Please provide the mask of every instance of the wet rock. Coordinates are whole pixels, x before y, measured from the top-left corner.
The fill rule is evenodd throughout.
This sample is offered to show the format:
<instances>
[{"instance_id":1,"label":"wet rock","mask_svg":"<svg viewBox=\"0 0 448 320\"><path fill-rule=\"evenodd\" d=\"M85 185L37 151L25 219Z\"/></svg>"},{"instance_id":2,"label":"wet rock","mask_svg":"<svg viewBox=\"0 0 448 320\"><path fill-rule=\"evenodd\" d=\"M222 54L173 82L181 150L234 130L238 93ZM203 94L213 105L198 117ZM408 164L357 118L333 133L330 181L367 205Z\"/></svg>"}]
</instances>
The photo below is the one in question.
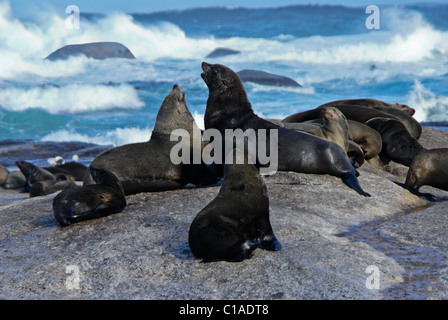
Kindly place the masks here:
<instances>
[{"instance_id":1,"label":"wet rock","mask_svg":"<svg viewBox=\"0 0 448 320\"><path fill-rule=\"evenodd\" d=\"M122 58L133 59L135 58L131 51L127 47L120 43L114 42L94 42L96 43L74 44L65 46L55 51L46 57L46 59L51 60L63 60L68 58L71 56L82 55L96 59L117 58Z\"/></svg>"},{"instance_id":2,"label":"wet rock","mask_svg":"<svg viewBox=\"0 0 448 320\"><path fill-rule=\"evenodd\" d=\"M209 53L206 57L207 58L212 58L224 56L239 54L240 52L240 51L228 48L216 48L216 49Z\"/></svg>"},{"instance_id":3,"label":"wet rock","mask_svg":"<svg viewBox=\"0 0 448 320\"><path fill-rule=\"evenodd\" d=\"M256 70L245 69L238 72L237 73L242 82L252 82L264 85L277 86L283 86L300 87L301 85L294 80L290 78L283 76L270 73L262 71Z\"/></svg>"},{"instance_id":4,"label":"wet rock","mask_svg":"<svg viewBox=\"0 0 448 320\"><path fill-rule=\"evenodd\" d=\"M359 170L360 185L373 196L364 198L333 176L279 172L272 176L264 176L270 202L270 218L273 229L282 246L280 251L255 250L253 258L237 263L221 262L203 263L192 255L188 245L188 229L196 214L217 195L220 186L204 188L187 188L163 192L141 193L127 197L127 205L123 212L99 219L81 222L65 228L60 227L53 216L52 203L55 194L17 201L0 207L0 242L2 273L0 299L287 299L384 299L412 295L415 283L409 277L412 265L385 249L399 243L412 245L438 251L446 250L447 236L443 229L445 225L446 201L432 204L397 185L397 177L366 162ZM441 286L447 279L446 259L441 259L441 264L437 266L432 289L426 287L422 290L423 298L446 298L446 289ZM369 265L380 269L380 289L368 289ZM70 288L70 279L65 270L74 265L79 271L79 288ZM396 297L397 287L402 294Z\"/></svg>"}]
</instances>

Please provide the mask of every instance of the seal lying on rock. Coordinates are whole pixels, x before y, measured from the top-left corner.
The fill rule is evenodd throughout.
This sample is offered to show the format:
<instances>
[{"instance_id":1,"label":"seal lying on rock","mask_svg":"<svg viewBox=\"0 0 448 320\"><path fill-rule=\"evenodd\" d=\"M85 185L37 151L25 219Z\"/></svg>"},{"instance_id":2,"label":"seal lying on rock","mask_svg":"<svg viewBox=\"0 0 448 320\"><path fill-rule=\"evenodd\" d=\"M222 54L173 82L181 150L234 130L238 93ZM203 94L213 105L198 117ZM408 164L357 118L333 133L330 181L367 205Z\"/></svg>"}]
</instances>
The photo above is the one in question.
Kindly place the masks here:
<instances>
[{"instance_id":1,"label":"seal lying on rock","mask_svg":"<svg viewBox=\"0 0 448 320\"><path fill-rule=\"evenodd\" d=\"M382 149L382 153L385 153L388 158L398 163L409 166L417 154L424 150L423 146L413 137L411 135L403 124L399 120L384 118L373 118L366 122L365 124L378 132L381 136L383 145Z\"/></svg>"},{"instance_id":2,"label":"seal lying on rock","mask_svg":"<svg viewBox=\"0 0 448 320\"><path fill-rule=\"evenodd\" d=\"M364 98L362 99L348 99L332 101L321 105L320 107L328 107L338 105L357 105L370 108L377 107L388 107L397 109L406 113L412 117L415 113L415 109L407 105L397 103L393 104L378 100L374 99Z\"/></svg>"},{"instance_id":3,"label":"seal lying on rock","mask_svg":"<svg viewBox=\"0 0 448 320\"><path fill-rule=\"evenodd\" d=\"M230 261L239 261L251 257L253 251L257 248L276 251L281 249L281 245L274 235L269 218L269 201L266 187L255 166L248 162L249 158L245 157L244 164L237 164L233 162L233 156L226 158L224 169L224 181L218 194L193 220L189 230L189 246L194 256L205 261L225 260ZM239 149L235 149L237 157L243 157L243 153Z\"/></svg>"},{"instance_id":4,"label":"seal lying on rock","mask_svg":"<svg viewBox=\"0 0 448 320\"><path fill-rule=\"evenodd\" d=\"M25 161L16 161L16 164L25 177L26 178L25 191L28 192L34 183L41 181L47 180L56 181L56 177L48 171L29 162Z\"/></svg>"},{"instance_id":5,"label":"seal lying on rock","mask_svg":"<svg viewBox=\"0 0 448 320\"><path fill-rule=\"evenodd\" d=\"M114 213L122 212L126 205L126 201L123 187L117 177L107 170L90 167L89 170L96 184L79 187L75 186L59 193L53 200L53 208L54 216L61 226L67 226L73 223L96 218L107 216Z\"/></svg>"},{"instance_id":6,"label":"seal lying on rock","mask_svg":"<svg viewBox=\"0 0 448 320\"><path fill-rule=\"evenodd\" d=\"M391 108L380 110L376 108L370 108L354 105L335 105L334 107L340 110L348 120L353 120L364 124L367 121L376 117L388 118L402 121L403 123L414 138L418 139L420 137L422 130L421 125L416 120L404 113L397 110ZM303 122L319 118L319 110L321 107L297 113L296 113L289 116L281 121L285 123L296 122ZM400 116L399 118L396 114L391 114L395 111L398 111ZM394 110L394 111L388 110L390 109Z\"/></svg>"},{"instance_id":7,"label":"seal lying on rock","mask_svg":"<svg viewBox=\"0 0 448 320\"><path fill-rule=\"evenodd\" d=\"M113 148L101 154L93 160L90 166L97 168L103 168L108 170L118 177L122 184L126 195L139 193L169 190L184 187L188 182L197 185L208 185L215 184L217 180L203 163L195 164L191 160L190 164L173 164L171 157L171 149L180 142L170 140L172 132L177 129L185 129L191 138L187 141L182 140L190 150L190 155L196 154L195 148L202 149L201 138L198 146L193 140L196 131L200 136L200 131L187 107L184 94L178 85L174 85L173 89L163 102L158 112L151 138L148 142L128 144ZM94 183L89 175L85 176L84 185Z\"/></svg>"},{"instance_id":8,"label":"seal lying on rock","mask_svg":"<svg viewBox=\"0 0 448 320\"><path fill-rule=\"evenodd\" d=\"M421 186L426 185L448 191L448 148L437 148L435 149L425 150L419 153L414 159L411 164L406 178L405 187L408 189L417 191Z\"/></svg>"},{"instance_id":9,"label":"seal lying on rock","mask_svg":"<svg viewBox=\"0 0 448 320\"><path fill-rule=\"evenodd\" d=\"M351 120L348 120L349 130L354 142L360 146L364 153L366 161L376 156L381 152L382 148L382 142L381 135L375 130L359 122Z\"/></svg>"},{"instance_id":10,"label":"seal lying on rock","mask_svg":"<svg viewBox=\"0 0 448 320\"><path fill-rule=\"evenodd\" d=\"M73 176L73 178L77 181L83 181L88 169L84 164L74 161L73 161L61 164L57 164L53 166L43 168L54 174L61 173Z\"/></svg>"},{"instance_id":11,"label":"seal lying on rock","mask_svg":"<svg viewBox=\"0 0 448 320\"><path fill-rule=\"evenodd\" d=\"M348 161L343 153L332 143L306 133L280 127L257 116L253 111L241 81L234 71L225 66L217 64L211 65L203 61L202 66L203 71L201 75L209 89L209 94L204 119L205 129L215 129L224 134L226 129L239 129L244 130L251 129L258 131L262 129L266 131L266 150L270 150L271 129L278 133L278 167L278 171L292 171L304 173L329 174L342 178L343 182L364 196L371 196L360 187L357 177L357 172ZM255 163L259 168L262 163L258 157ZM261 146L257 145L258 151Z\"/></svg>"},{"instance_id":12,"label":"seal lying on rock","mask_svg":"<svg viewBox=\"0 0 448 320\"><path fill-rule=\"evenodd\" d=\"M285 128L303 131L335 143L340 146L346 153L349 147L349 140L351 140L351 135L349 129L347 120L343 114L336 108L328 107L320 110L322 120L314 126L310 126L310 123L282 123ZM323 125L319 125L321 121Z\"/></svg>"}]
</instances>

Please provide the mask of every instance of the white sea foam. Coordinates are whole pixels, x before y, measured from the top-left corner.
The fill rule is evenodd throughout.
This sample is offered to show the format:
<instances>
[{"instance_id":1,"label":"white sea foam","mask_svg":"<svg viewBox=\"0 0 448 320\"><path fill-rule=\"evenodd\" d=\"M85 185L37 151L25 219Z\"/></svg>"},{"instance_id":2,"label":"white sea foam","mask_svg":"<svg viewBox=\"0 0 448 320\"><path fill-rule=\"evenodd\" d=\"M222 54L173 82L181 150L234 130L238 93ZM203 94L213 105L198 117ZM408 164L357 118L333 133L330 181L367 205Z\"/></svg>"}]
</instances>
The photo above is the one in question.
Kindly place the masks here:
<instances>
[{"instance_id":1,"label":"white sea foam","mask_svg":"<svg viewBox=\"0 0 448 320\"><path fill-rule=\"evenodd\" d=\"M42 138L41 141L77 141L97 144L102 145L113 145L118 146L131 143L145 142L149 140L152 132L152 128L145 128L129 127L127 128L120 128L100 134L92 135L87 134L65 129L56 131L49 134Z\"/></svg>"},{"instance_id":2,"label":"white sea foam","mask_svg":"<svg viewBox=\"0 0 448 320\"><path fill-rule=\"evenodd\" d=\"M193 117L196 123L201 130L205 130L204 119L204 115L202 114L200 114L196 111L194 111Z\"/></svg>"},{"instance_id":3,"label":"white sea foam","mask_svg":"<svg viewBox=\"0 0 448 320\"><path fill-rule=\"evenodd\" d=\"M32 108L42 108L53 114L66 113L79 113L117 108L134 109L144 106L144 103L139 98L137 92L132 86L124 84L118 86L96 85L74 84L61 87L50 86L46 87L36 87L27 89L21 88L8 88L0 89L0 105L5 109L12 111L21 111Z\"/></svg>"},{"instance_id":4,"label":"white sea foam","mask_svg":"<svg viewBox=\"0 0 448 320\"><path fill-rule=\"evenodd\" d=\"M406 104L412 107L416 110L414 117L419 121L448 121L448 96L438 96L423 86L419 80L415 80L414 85L412 90L409 94Z\"/></svg>"},{"instance_id":5,"label":"white sea foam","mask_svg":"<svg viewBox=\"0 0 448 320\"><path fill-rule=\"evenodd\" d=\"M49 70L50 75L64 66L58 66L56 62L51 68L40 66L41 62L31 60L39 66L27 66L23 60L42 58L64 45L100 41L115 41L123 43L133 52L136 57L148 61L152 61L164 57L179 59L198 59L217 47L239 48L243 54L228 57L229 61L264 61L287 60L301 63L324 64L347 64L369 62L413 62L448 54L448 44L445 40L448 36L448 32L439 31L425 21L421 14L410 10L387 8L382 11L383 21L389 31L377 30L364 34L336 36L314 36L302 38L275 39L235 37L220 39L209 36L191 38L178 26L169 22L162 22L144 25L134 20L132 16L122 13L112 13L94 21L82 20L80 30L70 30L65 27L64 16L46 13L45 20L41 19L38 24L24 23L12 17L8 2L2 1L0 5L0 26L2 30L0 37L0 55L2 59L9 56L8 61L13 61L18 55L22 60L14 66L20 70L41 74L44 69ZM83 66L83 61L76 61L78 68ZM7 68L10 77L13 68Z\"/></svg>"}]
</instances>

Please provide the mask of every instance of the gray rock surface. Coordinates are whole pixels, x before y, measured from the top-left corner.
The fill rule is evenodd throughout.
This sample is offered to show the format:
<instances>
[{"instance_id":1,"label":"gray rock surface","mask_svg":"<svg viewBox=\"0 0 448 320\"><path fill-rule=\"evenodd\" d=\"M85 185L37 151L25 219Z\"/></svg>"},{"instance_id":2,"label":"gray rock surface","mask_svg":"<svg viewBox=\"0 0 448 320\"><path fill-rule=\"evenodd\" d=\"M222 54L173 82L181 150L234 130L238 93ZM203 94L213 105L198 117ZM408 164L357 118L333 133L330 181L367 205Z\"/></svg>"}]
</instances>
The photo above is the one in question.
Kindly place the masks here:
<instances>
[{"instance_id":1,"label":"gray rock surface","mask_svg":"<svg viewBox=\"0 0 448 320\"><path fill-rule=\"evenodd\" d=\"M448 192L438 191L439 203L429 203L397 185L398 177L366 163L359 169L361 186L373 196L364 198L332 176L279 172L272 176L264 176L270 201L270 219L275 234L282 245L281 251L274 252L257 249L252 258L238 263L222 262L203 263L193 257L188 246L188 231L191 222L199 211L218 194L219 187L199 188L188 187L180 190L138 194L127 197L128 206L121 213L60 228L53 216L52 201L55 195L24 199L0 206L0 299L256 299L370 299L447 298L448 261L443 254L447 247L446 222L448 215ZM366 284L372 274L365 271L370 265L379 269L379 289L369 289ZM68 266L75 266L79 272L79 288L72 288L73 273L66 273ZM421 267L428 276L418 277L412 272ZM435 262L423 264L421 258L426 260ZM428 187L425 192L436 190ZM415 257L418 248L419 258Z\"/></svg>"},{"instance_id":2,"label":"gray rock surface","mask_svg":"<svg viewBox=\"0 0 448 320\"><path fill-rule=\"evenodd\" d=\"M127 47L120 43L114 42L94 42L96 43L75 44L71 45L67 45L58 49L46 57L46 59L51 60L62 60L66 59L71 56L82 55L96 59L117 58L122 58L133 59L135 58L131 51Z\"/></svg>"}]
</instances>

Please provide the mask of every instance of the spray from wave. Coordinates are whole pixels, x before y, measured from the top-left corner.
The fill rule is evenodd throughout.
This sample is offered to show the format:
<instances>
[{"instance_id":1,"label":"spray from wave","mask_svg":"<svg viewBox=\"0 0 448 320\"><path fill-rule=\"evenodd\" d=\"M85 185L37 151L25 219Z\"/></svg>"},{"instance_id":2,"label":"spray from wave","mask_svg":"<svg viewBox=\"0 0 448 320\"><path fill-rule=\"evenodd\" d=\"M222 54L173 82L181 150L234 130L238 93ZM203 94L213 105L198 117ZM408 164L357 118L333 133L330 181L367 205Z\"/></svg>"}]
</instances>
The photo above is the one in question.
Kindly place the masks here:
<instances>
[{"instance_id":1,"label":"spray from wave","mask_svg":"<svg viewBox=\"0 0 448 320\"><path fill-rule=\"evenodd\" d=\"M111 145L118 146L126 144L144 142L149 140L152 132L152 128L144 128L132 127L130 128L119 128L99 134L93 136L81 133L71 130L64 129L53 132L43 137L40 141L75 141L91 143L102 145Z\"/></svg>"},{"instance_id":2,"label":"spray from wave","mask_svg":"<svg viewBox=\"0 0 448 320\"><path fill-rule=\"evenodd\" d=\"M11 111L21 111L34 108L42 108L53 114L66 113L79 113L104 110L115 108L135 109L143 107L144 103L140 100L136 91L132 86L124 84L118 86L96 85L73 84L62 87L51 86L27 88L10 88L0 89L0 105L5 109Z\"/></svg>"},{"instance_id":3,"label":"spray from wave","mask_svg":"<svg viewBox=\"0 0 448 320\"><path fill-rule=\"evenodd\" d=\"M407 104L415 108L416 112L414 116L419 122L424 121L433 121L437 122L444 121L448 121L448 96L437 96L432 92L423 86L419 80L415 80L413 88L408 97Z\"/></svg>"}]
</instances>

